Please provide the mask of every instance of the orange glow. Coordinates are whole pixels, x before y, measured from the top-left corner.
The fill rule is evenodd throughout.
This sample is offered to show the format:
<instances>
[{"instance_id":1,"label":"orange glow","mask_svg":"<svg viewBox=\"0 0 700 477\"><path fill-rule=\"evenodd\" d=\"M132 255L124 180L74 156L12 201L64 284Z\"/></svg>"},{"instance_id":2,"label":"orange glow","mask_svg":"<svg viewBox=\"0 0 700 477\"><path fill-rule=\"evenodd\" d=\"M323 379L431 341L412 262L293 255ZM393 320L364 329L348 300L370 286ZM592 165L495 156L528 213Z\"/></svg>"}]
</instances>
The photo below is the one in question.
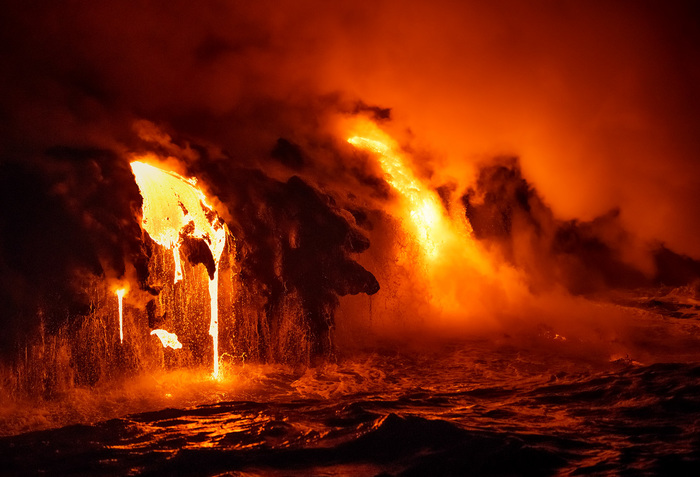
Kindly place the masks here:
<instances>
[{"instance_id":1,"label":"orange glow","mask_svg":"<svg viewBox=\"0 0 700 477\"><path fill-rule=\"evenodd\" d=\"M175 263L174 283L183 279L183 275L180 256L180 247L184 236L202 239L207 243L216 265L216 270L209 284L211 314L209 332L213 342L213 378L219 378L218 327L218 268L220 259L226 244L227 230L202 191L197 188L195 179L187 179L173 172L163 170L140 161L133 161L131 167L143 199L143 210L142 227L154 241L168 249L172 249Z\"/></svg>"},{"instance_id":2,"label":"orange glow","mask_svg":"<svg viewBox=\"0 0 700 477\"><path fill-rule=\"evenodd\" d=\"M143 213L142 226L152 239L166 248L173 250L176 266L175 283L182 278L179 250L181 243L181 234L185 233L192 237L204 239L208 244L216 263L220 260L226 241L226 230L224 224L217 220L215 212L208 202L205 195L196 187L196 180L185 178L173 172L163 170L142 162L135 161L130 164L143 198Z\"/></svg>"},{"instance_id":3,"label":"orange glow","mask_svg":"<svg viewBox=\"0 0 700 477\"><path fill-rule=\"evenodd\" d=\"M495 300L505 306L503 301L514 297L523 291L516 272L498 264L489 253L481 247L473 237L471 225L467 219L458 197L447 197L443 203L432 183L417 176L411 168L411 158L401 150L394 140L371 121L361 120L348 126L348 142L359 149L369 152L377 161L388 183L401 197L388 207L392 214L402 222L405 233L418 247L419 255L415 256L398 242L394 249L400 262L410 270L411 280L423 284L423 297L427 296L434 323L441 320L445 325L460 324L477 317L480 324L488 315L489 303ZM417 305L425 298L415 297Z\"/></svg>"},{"instance_id":4,"label":"orange glow","mask_svg":"<svg viewBox=\"0 0 700 477\"><path fill-rule=\"evenodd\" d=\"M408 201L409 215L413 224L413 233L427 257L434 259L439 255L445 226L444 219L437 195L420 184L409 168L405 166L399 154L394 151L383 142L362 137L355 136L348 139L349 143L359 148L375 153L385 174L387 182L393 187Z\"/></svg>"},{"instance_id":5,"label":"orange glow","mask_svg":"<svg viewBox=\"0 0 700 477\"><path fill-rule=\"evenodd\" d=\"M182 345L179 341L177 336L175 333L171 333L165 330L161 329L155 329L151 331L150 335L156 335L160 340L164 348L169 347L173 349L181 349Z\"/></svg>"},{"instance_id":6,"label":"orange glow","mask_svg":"<svg viewBox=\"0 0 700 477\"><path fill-rule=\"evenodd\" d=\"M119 324L120 342L124 343L123 342L123 298L127 289L122 288L115 291L118 298L119 316Z\"/></svg>"}]
</instances>

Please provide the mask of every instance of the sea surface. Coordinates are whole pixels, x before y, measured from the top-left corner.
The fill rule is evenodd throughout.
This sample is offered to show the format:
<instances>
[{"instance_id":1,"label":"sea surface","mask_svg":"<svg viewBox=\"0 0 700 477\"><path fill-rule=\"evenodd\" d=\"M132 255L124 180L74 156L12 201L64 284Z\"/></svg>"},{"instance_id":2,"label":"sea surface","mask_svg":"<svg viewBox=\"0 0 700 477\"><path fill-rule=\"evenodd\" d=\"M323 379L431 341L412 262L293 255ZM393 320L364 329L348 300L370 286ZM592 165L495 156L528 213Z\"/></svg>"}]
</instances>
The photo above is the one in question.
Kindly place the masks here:
<instances>
[{"instance_id":1,"label":"sea surface","mask_svg":"<svg viewBox=\"0 0 700 477\"><path fill-rule=\"evenodd\" d=\"M700 475L700 363L685 358L674 363L672 348L657 362L643 362L629 356L604 356L599 352L590 357L556 335L545 332L528 344L508 340L455 340L427 346L391 343L352 353L306 368L277 365L239 364L225 368L226 378L213 382L204 370L172 371L141 377L100 389L76 391L53 406L19 408L3 413L4 437L0 438L0 473L7 475L229 475L233 476L380 475L415 476L438 475Z\"/></svg>"}]
</instances>

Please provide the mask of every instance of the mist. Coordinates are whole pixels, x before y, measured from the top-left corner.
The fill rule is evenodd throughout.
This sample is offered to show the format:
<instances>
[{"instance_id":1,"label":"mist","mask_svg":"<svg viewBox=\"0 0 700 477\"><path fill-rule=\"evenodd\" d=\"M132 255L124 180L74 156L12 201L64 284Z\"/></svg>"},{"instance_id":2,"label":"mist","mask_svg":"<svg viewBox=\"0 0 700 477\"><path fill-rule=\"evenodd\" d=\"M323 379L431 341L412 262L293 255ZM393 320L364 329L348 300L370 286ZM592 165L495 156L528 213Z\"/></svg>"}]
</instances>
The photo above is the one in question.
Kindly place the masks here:
<instances>
[{"instance_id":1,"label":"mist","mask_svg":"<svg viewBox=\"0 0 700 477\"><path fill-rule=\"evenodd\" d=\"M23 187L2 197L13 213L4 215L1 253L6 304L33 300L31 285L21 290L17 283L36 283L41 295L51 296L57 283L63 288L83 272L120 278L132 267L141 283L147 252L140 243L137 220L139 199L128 175L128 163L135 155L154 152L179 173L198 176L234 228L253 230L254 220L239 215L251 202L268 200L273 218L292 193L300 200L291 207L303 211L307 199L324 211L323 225L340 223L341 234L326 245L324 271L352 267L359 278L353 286L336 279L327 290L374 290L391 285L403 272L417 298L425 276L382 266L369 257L387 256L396 246L391 237L402 237L400 219L390 213L396 199L373 158L347 146L347 124L358 116L371 119L396 141L417 177L431 190L442 190L448 213L453 215L488 192L487 172L504 157L518 157L516 170L531 194L518 226L499 237L474 228L476 248L492 263L490 273L467 272L450 289L458 309L447 322L478 314L478 323L492 321L501 303L515 311L524 298L544 291L569 296L662 282L658 250L665 250L691 270L672 285L693 281L700 252L697 238L700 200L698 61L699 39L688 6L654 2L492 2L488 4L441 1L423 5L391 1L337 5L309 1L237 3L152 2L131 7L115 2L45 5L17 3L8 6L2 22L2 55L9 66L0 76L0 109L5 129L0 139L3 179ZM562 266L549 245L568 224L571 237L599 245L609 270L580 270L591 247L564 250L571 262ZM454 269L433 271L432 283L445 285ZM268 223L270 233L293 234L296 228L277 230ZM51 260L37 259L36 250L47 250ZM69 286L57 296L74 296L76 287ZM47 265L53 278L41 285ZM317 227L316 218L306 218L304 226ZM39 242L29 248L24 236ZM429 303L424 314L436 313ZM90 196L89 184L99 184Z\"/></svg>"}]
</instances>

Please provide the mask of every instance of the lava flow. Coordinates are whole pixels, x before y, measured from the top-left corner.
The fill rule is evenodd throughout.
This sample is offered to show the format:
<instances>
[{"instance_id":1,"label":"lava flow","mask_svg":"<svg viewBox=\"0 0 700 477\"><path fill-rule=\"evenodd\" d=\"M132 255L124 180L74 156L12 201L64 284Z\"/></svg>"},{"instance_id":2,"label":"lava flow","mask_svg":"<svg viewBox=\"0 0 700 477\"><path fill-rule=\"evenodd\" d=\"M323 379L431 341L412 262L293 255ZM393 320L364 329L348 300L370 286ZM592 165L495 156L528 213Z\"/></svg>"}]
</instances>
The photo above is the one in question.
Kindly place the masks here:
<instances>
[{"instance_id":1,"label":"lava flow","mask_svg":"<svg viewBox=\"0 0 700 477\"><path fill-rule=\"evenodd\" d=\"M484 296L495 292L501 295L516 293L520 286L512 271L503 267L497 268L488 253L479 246L474 238L470 224L459 207L452 211L449 206L458 202L454 200L442 201L433 187L414 173L410 166L409 156L403 153L393 139L375 124L369 121L358 121L349 130L361 133L348 138L347 142L375 158L383 173L385 181L399 194L396 203L388 208L403 225L409 243L415 243L420 251L416 256L411 253L410 248L396 247L399 260L410 268L411 279L422 283L433 312L442 318L432 318L437 323L444 317L446 325L455 320L463 323L465 314L476 313L477 309L484 304ZM461 286L460 282L469 283L468 287Z\"/></svg>"},{"instance_id":2,"label":"lava flow","mask_svg":"<svg viewBox=\"0 0 700 477\"><path fill-rule=\"evenodd\" d=\"M696 2L464 0L341 2L311 0L172 2L102 0L98 2L3 2L0 31L3 65L0 86L0 475L507 475L700 475L700 36Z\"/></svg>"},{"instance_id":3,"label":"lava flow","mask_svg":"<svg viewBox=\"0 0 700 477\"><path fill-rule=\"evenodd\" d=\"M150 334L157 336L160 340L164 348L169 347L173 349L181 349L182 345L179 341L177 336L175 333L171 333L165 330L161 329L153 329Z\"/></svg>"},{"instance_id":4,"label":"lava flow","mask_svg":"<svg viewBox=\"0 0 700 477\"><path fill-rule=\"evenodd\" d=\"M213 351L213 378L219 378L218 325L218 273L219 263L226 243L227 231L225 224L219 219L216 213L208 203L205 195L196 186L196 180L189 180L173 172L166 171L142 162L134 161L131 166L143 199L143 209L142 227L157 244L172 250L175 263L174 283L183 280L183 275L180 254L180 248L185 240L191 238L203 240L211 254L214 264L214 270L209 270L210 322L209 333L212 337Z\"/></svg>"},{"instance_id":5,"label":"lava flow","mask_svg":"<svg viewBox=\"0 0 700 477\"><path fill-rule=\"evenodd\" d=\"M434 259L439 255L442 242L446 233L444 219L436 194L421 186L418 180L404 164L400 157L383 142L362 137L355 136L348 139L349 143L359 148L371 151L378 156L382 168L386 175L387 182L399 192L408 202L410 210L409 214L414 226L413 233L427 257Z\"/></svg>"},{"instance_id":6,"label":"lava flow","mask_svg":"<svg viewBox=\"0 0 700 477\"><path fill-rule=\"evenodd\" d=\"M118 298L119 318L119 326L120 342L124 343L123 342L123 299L126 289L122 288L117 290L116 294Z\"/></svg>"}]
</instances>

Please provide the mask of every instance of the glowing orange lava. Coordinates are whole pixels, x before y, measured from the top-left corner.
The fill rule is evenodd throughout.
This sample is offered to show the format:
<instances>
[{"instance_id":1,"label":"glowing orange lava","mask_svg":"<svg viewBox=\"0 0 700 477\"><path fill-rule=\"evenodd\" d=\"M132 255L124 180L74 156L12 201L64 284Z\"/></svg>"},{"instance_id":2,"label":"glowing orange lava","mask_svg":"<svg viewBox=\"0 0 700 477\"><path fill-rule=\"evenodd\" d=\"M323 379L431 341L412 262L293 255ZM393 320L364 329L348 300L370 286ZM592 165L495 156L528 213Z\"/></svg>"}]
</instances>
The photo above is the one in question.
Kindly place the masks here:
<instances>
[{"instance_id":1,"label":"glowing orange lava","mask_svg":"<svg viewBox=\"0 0 700 477\"><path fill-rule=\"evenodd\" d=\"M123 344L123 299L126 289L122 288L115 291L118 298L119 316L119 324L120 340Z\"/></svg>"},{"instance_id":2,"label":"glowing orange lava","mask_svg":"<svg viewBox=\"0 0 700 477\"><path fill-rule=\"evenodd\" d=\"M386 176L386 181L393 187L408 201L409 215L414 226L412 231L428 258L436 258L439 254L445 227L443 214L436 194L422 186L419 181L405 165L400 156L383 142L358 136L347 139L349 143L359 148L375 153Z\"/></svg>"},{"instance_id":3,"label":"glowing orange lava","mask_svg":"<svg viewBox=\"0 0 700 477\"><path fill-rule=\"evenodd\" d=\"M401 197L388 207L394 216L401 220L406 233L419 247L420 255L415 255L397 245L397 256L407 264L416 275L415 279L423 283L430 303L436 311L443 313L448 321L452 315L456 319L464 315L464 310L475 309L487 284L499 279L505 271L495 268L489 257L474 240L471 227L458 201L448 199L444 205L436 191L428 182L417 177L410 168L410 160L399 148L393 139L371 122L361 121L350 126L351 133L347 141L357 148L366 151L376 159L384 174L385 180Z\"/></svg>"},{"instance_id":4,"label":"glowing orange lava","mask_svg":"<svg viewBox=\"0 0 700 477\"><path fill-rule=\"evenodd\" d=\"M169 347L173 349L181 349L182 345L179 341L177 336L175 333L171 333L165 330L161 329L153 329L150 334L155 335L159 338L164 348Z\"/></svg>"},{"instance_id":5,"label":"glowing orange lava","mask_svg":"<svg viewBox=\"0 0 700 477\"><path fill-rule=\"evenodd\" d=\"M175 262L175 284L183 278L180 256L180 247L185 236L202 239L206 242L210 250L216 266L214 275L209 284L211 312L209 333L213 341L213 378L219 378L218 327L218 270L219 262L226 244L227 232L226 226L218 217L212 206L208 205L206 195L196 187L196 180L185 178L173 172L163 170L143 162L135 161L130 164L143 199L143 210L142 227L154 241L168 249L172 249Z\"/></svg>"}]
</instances>

